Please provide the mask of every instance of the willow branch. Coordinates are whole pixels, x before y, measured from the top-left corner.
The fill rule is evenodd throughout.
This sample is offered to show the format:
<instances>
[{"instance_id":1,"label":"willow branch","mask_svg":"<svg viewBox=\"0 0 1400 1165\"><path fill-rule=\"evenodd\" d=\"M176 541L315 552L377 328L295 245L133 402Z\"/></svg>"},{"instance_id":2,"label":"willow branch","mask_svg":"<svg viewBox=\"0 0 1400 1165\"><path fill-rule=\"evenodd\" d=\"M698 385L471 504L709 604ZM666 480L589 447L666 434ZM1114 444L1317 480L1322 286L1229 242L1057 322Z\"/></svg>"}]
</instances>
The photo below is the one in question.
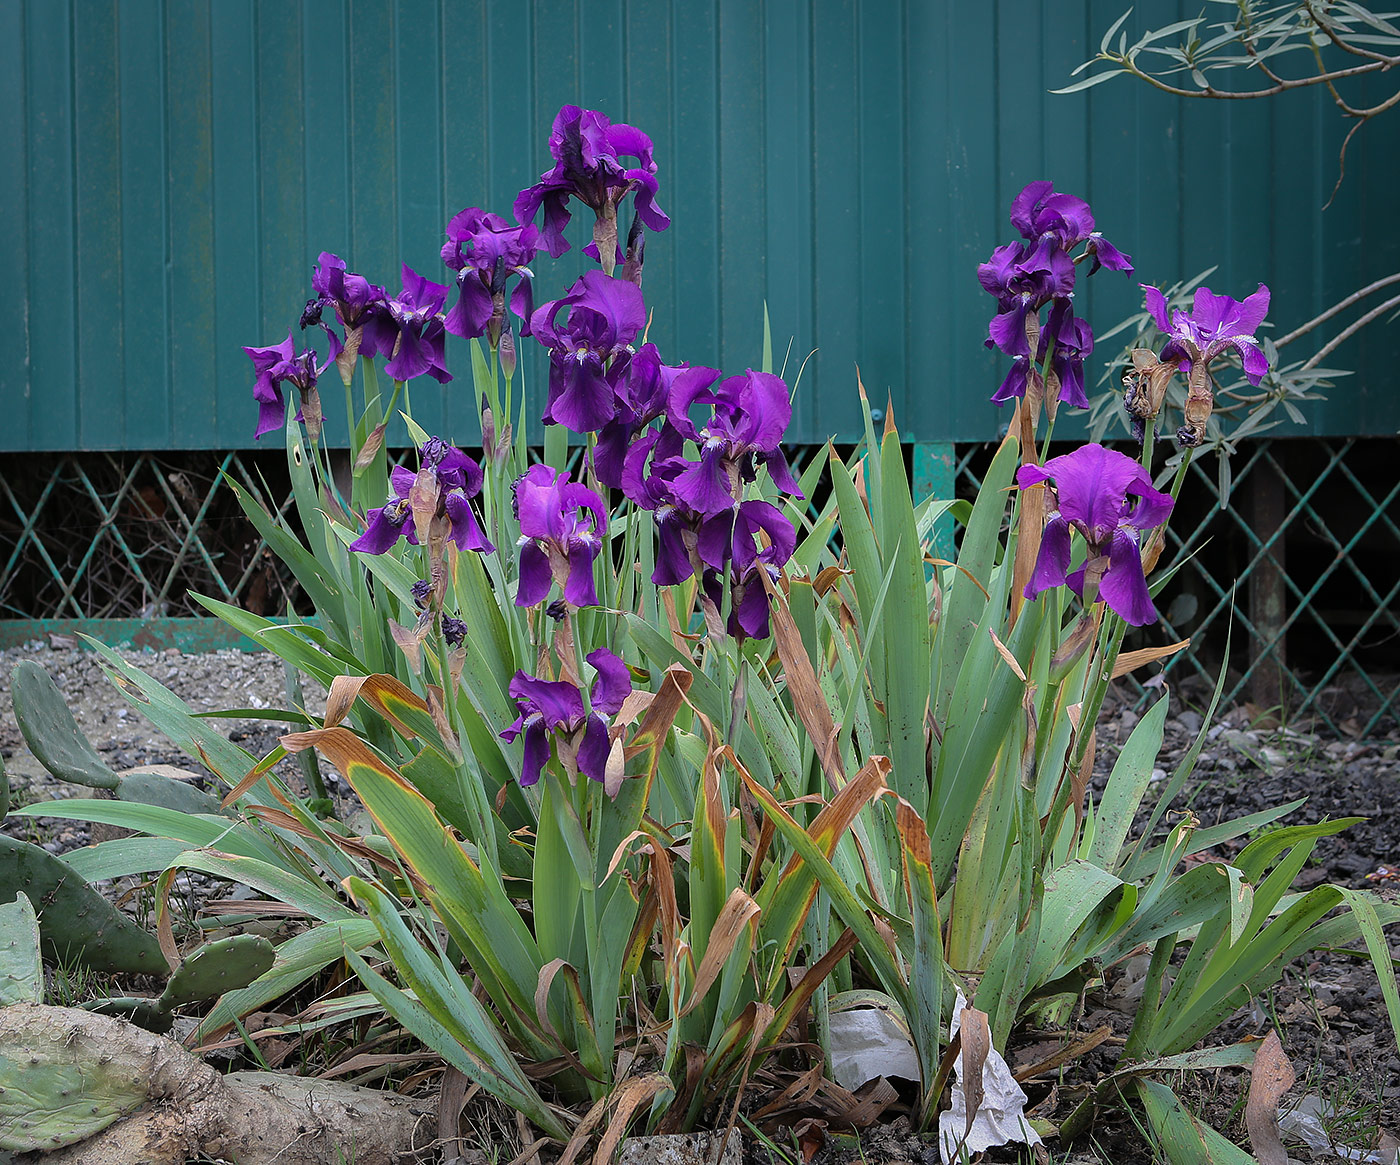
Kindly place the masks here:
<instances>
[{"instance_id":1,"label":"willow branch","mask_svg":"<svg viewBox=\"0 0 1400 1165\"><path fill-rule=\"evenodd\" d=\"M1119 67L1163 92L1180 97L1226 100L1245 100L1270 97L1289 90L1305 88L1338 80L1387 70L1400 64L1400 58L1389 58L1350 68L1302 78L1284 79L1270 88L1248 91L1222 91L1208 84L1204 89L1187 89L1172 85L1143 70L1130 57L1110 55L1104 57Z\"/></svg>"},{"instance_id":2,"label":"willow branch","mask_svg":"<svg viewBox=\"0 0 1400 1165\"><path fill-rule=\"evenodd\" d=\"M1314 23L1338 49L1351 55L1375 61L1382 61L1394 65L1398 58L1387 58L1384 54L1355 45L1343 39L1330 24L1321 19L1314 10L1312 3L1306 5L1310 17Z\"/></svg>"},{"instance_id":3,"label":"willow branch","mask_svg":"<svg viewBox=\"0 0 1400 1165\"><path fill-rule=\"evenodd\" d=\"M1326 344L1311 358L1303 364L1301 370L1305 371L1317 366L1319 362L1358 331L1392 308L1400 307L1400 296L1394 296L1360 317Z\"/></svg>"},{"instance_id":4,"label":"willow branch","mask_svg":"<svg viewBox=\"0 0 1400 1165\"><path fill-rule=\"evenodd\" d=\"M1381 288L1400 282L1400 271L1378 280L1356 291L1322 313L1275 341L1275 347L1280 349L1292 342Z\"/></svg>"}]
</instances>

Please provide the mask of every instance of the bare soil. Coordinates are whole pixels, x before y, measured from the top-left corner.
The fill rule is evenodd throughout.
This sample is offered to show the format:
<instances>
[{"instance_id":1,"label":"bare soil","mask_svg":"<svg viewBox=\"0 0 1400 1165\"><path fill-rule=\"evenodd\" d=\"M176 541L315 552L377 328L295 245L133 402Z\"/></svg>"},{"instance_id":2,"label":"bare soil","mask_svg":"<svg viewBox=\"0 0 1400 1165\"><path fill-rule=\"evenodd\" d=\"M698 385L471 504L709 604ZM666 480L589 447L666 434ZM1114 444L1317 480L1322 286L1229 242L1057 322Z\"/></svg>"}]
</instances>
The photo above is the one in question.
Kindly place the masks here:
<instances>
[{"instance_id":1,"label":"bare soil","mask_svg":"<svg viewBox=\"0 0 1400 1165\"><path fill-rule=\"evenodd\" d=\"M1367 820L1321 842L1300 880L1303 887L1329 882L1376 890L1389 900L1400 900L1400 879L1385 874L1400 867L1400 728L1390 719L1367 739L1336 739L1299 725L1280 726L1246 705L1218 716L1195 773L1162 828L1189 809L1205 827L1307 796L1288 824L1355 815ZM1344 953L1322 953L1290 966L1279 986L1233 1017L1215 1036L1222 1043L1277 1028L1299 1077L1284 1106L1312 1092L1336 1107L1353 1146L1369 1148L1379 1130L1400 1128L1400 1059L1371 964ZM197 771L198 765L156 734L105 678L94 654L74 646L36 644L0 653L0 747L10 779L12 806L88 793L50 777L29 753L15 725L9 699L9 672L20 659L33 658L49 670L67 698L80 727L115 770L159 762ZM286 707L282 664L271 656L229 651L200 655L148 651L127 652L127 657L198 709ZM855 1160L892 1164L936 1161L936 1147L912 1133L900 1098L877 1125L857 1133L815 1126L802 1138L774 1136L782 1155L750 1137L744 1155L749 1162L809 1159L819 1165ZM1131 1118L1104 1120L1068 1151L1050 1141L1051 1158L1056 1162L1134 1164L1155 1158ZM1248 1074L1223 1070L1178 1083L1194 1108L1233 1140L1245 1143L1242 1114ZM1027 1083L1032 1114L1054 1122L1065 1118L1081 1085L1112 1064L1117 1051L1108 1043L1057 1080L1048 1077ZM1110 970L1102 989L1090 993L1075 1028L1086 1033L1107 1022L1121 1036L1131 1022L1132 1005L1121 989L1132 969ZM59 819L10 817L0 829L59 852L91 843L88 826ZM1173 694L1158 779L1166 780L1201 726L1204 700L1196 701ZM1125 701L1101 721L1095 783L1101 785L1141 712ZM222 722L229 735L257 755L267 752L283 728L251 717ZM1012 1065L1030 1061L1047 1033L1018 1030L1007 1053ZM988 1154L991 1162L1027 1161L1026 1154L1007 1149ZM1229 858L1245 844L1245 839L1221 847L1218 857ZM322 693L307 691L313 715ZM1400 934L1392 934L1392 953L1400 958ZM1295 1159L1309 1160L1306 1148L1292 1146Z\"/></svg>"}]
</instances>

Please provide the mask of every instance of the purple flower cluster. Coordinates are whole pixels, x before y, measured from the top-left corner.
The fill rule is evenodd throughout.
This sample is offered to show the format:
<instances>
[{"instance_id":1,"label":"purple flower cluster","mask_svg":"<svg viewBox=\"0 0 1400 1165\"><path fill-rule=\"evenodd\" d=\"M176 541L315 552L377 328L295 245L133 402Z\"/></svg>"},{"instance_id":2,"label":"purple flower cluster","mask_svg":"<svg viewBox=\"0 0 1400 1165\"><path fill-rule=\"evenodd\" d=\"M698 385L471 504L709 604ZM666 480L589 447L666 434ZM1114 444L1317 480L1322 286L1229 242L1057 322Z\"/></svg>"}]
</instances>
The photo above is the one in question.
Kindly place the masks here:
<instances>
[{"instance_id":1,"label":"purple flower cluster","mask_svg":"<svg viewBox=\"0 0 1400 1165\"><path fill-rule=\"evenodd\" d=\"M543 680L518 670L509 686L509 694L517 700L518 718L499 735L510 743L524 734L524 762L519 784L525 787L536 783L552 752L570 773L579 772L600 783L606 783L608 761L612 746L606 716L616 715L632 688L631 675L623 661L610 651L599 648L585 657L597 673L589 692L590 711L586 714L580 688L568 680Z\"/></svg>"},{"instance_id":2,"label":"purple flower cluster","mask_svg":"<svg viewBox=\"0 0 1400 1165\"><path fill-rule=\"evenodd\" d=\"M401 292L395 295L348 269L345 261L328 251L320 254L300 327L321 326L331 339L327 362L317 367L313 356L295 357L288 345L245 349L254 363L259 410L258 437L285 422L281 384L291 383L315 406L306 422L320 426L319 405L314 396L315 377L339 357L347 384L355 357L384 358L386 373L400 382L425 374L444 384L451 380L443 358L446 332L469 339L483 336L509 360L515 349L507 323L507 309L519 319L522 336L537 330L551 351L550 401L544 417L583 432L598 431L614 418L613 393L602 381L624 378L632 343L645 323L640 282L643 225L656 232L668 228L669 219L654 202L658 188L652 142L643 132L593 111L565 105L555 118L548 146L556 165L514 200L516 224L474 206L460 211L448 223L440 258L454 274L457 302L443 315L449 289L403 265ZM588 254L599 259L598 239L608 243L603 272L590 272L562 299L534 312L531 265L541 245L556 258L570 248L562 234L571 217L568 202L573 197L593 210L597 221ZM636 215L628 240L625 292L608 277L617 259L617 209L631 193ZM543 206L543 231L532 223ZM328 321L328 311L344 334L343 340Z\"/></svg>"},{"instance_id":3,"label":"purple flower cluster","mask_svg":"<svg viewBox=\"0 0 1400 1165\"><path fill-rule=\"evenodd\" d=\"M539 232L533 225L513 226L498 215L470 207L458 213L449 222L446 233L448 241L441 249L442 262L455 273L460 298L443 321L447 331L466 339L486 335L492 347L498 345L504 327L507 284L512 277L519 277L509 301L510 310L522 321L522 334L529 335L529 320L533 311L532 264L539 245Z\"/></svg>"},{"instance_id":4,"label":"purple flower cluster","mask_svg":"<svg viewBox=\"0 0 1400 1165\"><path fill-rule=\"evenodd\" d=\"M653 513L660 541L652 581L658 585L677 585L699 573L707 601L719 609L727 573L731 594L729 633L763 639L769 634L769 608L760 570L775 581L796 547L793 523L771 502L743 497L745 485L754 482L762 466L780 492L799 499L802 495L779 445L792 416L787 386L778 376L752 371L716 383L720 373L709 368L663 368L659 378L670 385L659 429L644 428L623 457L621 488L635 504ZM696 447L700 460L692 461L684 455L687 440ZM697 406L710 411L698 425L690 415Z\"/></svg>"},{"instance_id":5,"label":"purple flower cluster","mask_svg":"<svg viewBox=\"0 0 1400 1165\"><path fill-rule=\"evenodd\" d=\"M1013 201L1009 220L1026 241L997 247L988 261L977 268L982 288L998 299L997 313L990 322L987 347L996 347L1014 360L1011 369L991 400L999 404L1014 397L1043 395L1052 405L1059 399L1077 407L1089 407L1084 385L1083 361L1093 348L1093 333L1088 323L1072 314L1076 263L1086 258L1091 261L1090 275L1102 267L1132 273L1131 259L1098 233L1089 205L1075 196L1054 192L1051 181L1029 183ZM1041 385L1041 370L1049 358L1052 386ZM1070 252L1083 244L1084 250L1077 259ZM1049 305L1049 316L1042 322L1041 311Z\"/></svg>"},{"instance_id":6,"label":"purple flower cluster","mask_svg":"<svg viewBox=\"0 0 1400 1165\"><path fill-rule=\"evenodd\" d=\"M316 323L327 330L338 347L341 343L324 319L324 310L329 307L346 333L343 347L365 357L386 357L385 371L396 380L406 380L427 373L443 384L453 379L444 366L444 327L439 314L447 296L447 286L426 279L406 264L402 266L402 291L395 297L362 276L347 271L345 262L332 253L322 252L311 283L315 294L307 303L300 322L303 328Z\"/></svg>"}]
</instances>

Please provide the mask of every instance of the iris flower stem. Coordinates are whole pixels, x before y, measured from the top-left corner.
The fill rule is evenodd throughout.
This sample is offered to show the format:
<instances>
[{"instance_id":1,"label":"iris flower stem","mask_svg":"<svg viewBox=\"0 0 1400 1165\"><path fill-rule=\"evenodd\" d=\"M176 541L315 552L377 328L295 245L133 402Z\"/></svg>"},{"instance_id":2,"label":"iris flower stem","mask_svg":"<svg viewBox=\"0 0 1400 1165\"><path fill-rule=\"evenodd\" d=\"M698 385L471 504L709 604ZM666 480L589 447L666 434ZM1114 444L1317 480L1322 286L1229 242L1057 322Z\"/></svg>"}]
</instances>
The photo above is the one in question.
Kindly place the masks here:
<instances>
[{"instance_id":1,"label":"iris flower stem","mask_svg":"<svg viewBox=\"0 0 1400 1165\"><path fill-rule=\"evenodd\" d=\"M347 420L347 446L350 451L352 466L359 452L355 440L355 426L353 392L353 374L350 383L344 384L344 395ZM359 363L363 364L367 361L367 357L360 357Z\"/></svg>"},{"instance_id":2,"label":"iris flower stem","mask_svg":"<svg viewBox=\"0 0 1400 1165\"><path fill-rule=\"evenodd\" d=\"M1071 766L1071 772L1077 772L1085 757L1095 724L1104 699L1127 627L1126 622L1116 614L1108 612L1105 617L1111 621L1102 641L1104 645L1089 672L1089 681L1086 697L1083 703Z\"/></svg>"},{"instance_id":3,"label":"iris flower stem","mask_svg":"<svg viewBox=\"0 0 1400 1165\"><path fill-rule=\"evenodd\" d=\"M1146 419L1144 426L1144 433L1141 454L1141 464L1150 476L1157 420L1156 416Z\"/></svg>"},{"instance_id":4,"label":"iris flower stem","mask_svg":"<svg viewBox=\"0 0 1400 1165\"><path fill-rule=\"evenodd\" d=\"M1041 446L1039 462L1042 466L1049 457L1049 452L1055 426L1055 418L1051 417L1048 421L1046 434Z\"/></svg>"}]
</instances>

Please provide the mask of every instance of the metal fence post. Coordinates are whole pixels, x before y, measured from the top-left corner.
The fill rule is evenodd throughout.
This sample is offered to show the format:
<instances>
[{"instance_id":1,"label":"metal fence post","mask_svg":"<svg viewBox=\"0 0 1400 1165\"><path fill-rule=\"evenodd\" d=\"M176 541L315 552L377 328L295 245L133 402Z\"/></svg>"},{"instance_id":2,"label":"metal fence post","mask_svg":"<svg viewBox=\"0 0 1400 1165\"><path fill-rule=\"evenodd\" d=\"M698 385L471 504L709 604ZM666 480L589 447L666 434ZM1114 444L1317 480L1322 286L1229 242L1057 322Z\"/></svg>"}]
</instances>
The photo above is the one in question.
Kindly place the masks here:
<instances>
[{"instance_id":1,"label":"metal fence post","mask_svg":"<svg viewBox=\"0 0 1400 1165\"><path fill-rule=\"evenodd\" d=\"M1250 639L1251 671L1250 693L1254 703L1262 710L1287 705L1289 694L1284 687L1286 669L1285 516L1284 484L1279 470L1272 457L1263 455L1255 464L1250 477L1250 508L1252 525L1264 548L1248 577L1250 617L1259 634Z\"/></svg>"},{"instance_id":2,"label":"metal fence post","mask_svg":"<svg viewBox=\"0 0 1400 1165\"><path fill-rule=\"evenodd\" d=\"M955 498L956 461L954 444L947 442L916 442L913 447L913 493L916 504L928 497L939 499ZM934 522L931 534L931 544L934 557L952 561L955 555L954 522L952 518L946 515Z\"/></svg>"}]
</instances>

